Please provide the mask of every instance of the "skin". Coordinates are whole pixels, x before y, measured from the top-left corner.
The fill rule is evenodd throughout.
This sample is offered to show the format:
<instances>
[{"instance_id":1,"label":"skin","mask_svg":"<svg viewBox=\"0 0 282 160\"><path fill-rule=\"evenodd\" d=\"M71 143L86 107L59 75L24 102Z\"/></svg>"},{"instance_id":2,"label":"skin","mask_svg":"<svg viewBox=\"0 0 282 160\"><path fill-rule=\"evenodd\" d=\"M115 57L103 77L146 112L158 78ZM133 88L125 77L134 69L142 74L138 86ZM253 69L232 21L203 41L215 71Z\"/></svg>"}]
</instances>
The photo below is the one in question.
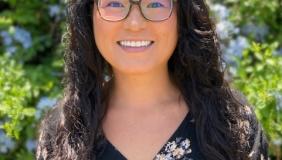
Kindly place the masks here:
<instances>
[{"instance_id":1,"label":"skin","mask_svg":"<svg viewBox=\"0 0 282 160\"><path fill-rule=\"evenodd\" d=\"M114 87L111 93L109 108L103 123L103 129L108 140L117 147L119 151L129 159L143 160L152 158L159 150L176 129L184 118L188 111L188 108L182 99L179 90L170 82L167 64L177 44L177 19L175 7L170 18L164 21L158 22L151 22L144 19L139 10L138 6L134 5L129 15L125 20L117 22L111 22L103 20L100 16L94 4L93 19L93 28L96 44L101 54L112 67L114 75ZM142 40L153 40L154 44L151 48L143 52L135 53L126 53L116 42L120 40L134 39Z\"/></svg>"},{"instance_id":2,"label":"skin","mask_svg":"<svg viewBox=\"0 0 282 160\"><path fill-rule=\"evenodd\" d=\"M171 97L171 93L176 93L175 89L172 83L170 82L168 72L167 63L175 48L177 43L177 22L176 11L174 10L170 18L167 20L159 22L150 22L143 18L137 6L135 4L126 20L118 22L109 22L102 19L98 13L95 4L94 8L93 17L94 35L97 46L102 55L109 63L113 69L115 82L114 95L120 95L118 96L114 96L117 101L119 96L123 99L127 98L127 107L141 107L147 106L168 96ZM152 47L148 51L137 53L127 53L121 49L121 48L116 42L119 40L133 39L132 38L148 40L153 40L155 41ZM142 105L140 106L136 106L136 103Z\"/></svg>"}]
</instances>

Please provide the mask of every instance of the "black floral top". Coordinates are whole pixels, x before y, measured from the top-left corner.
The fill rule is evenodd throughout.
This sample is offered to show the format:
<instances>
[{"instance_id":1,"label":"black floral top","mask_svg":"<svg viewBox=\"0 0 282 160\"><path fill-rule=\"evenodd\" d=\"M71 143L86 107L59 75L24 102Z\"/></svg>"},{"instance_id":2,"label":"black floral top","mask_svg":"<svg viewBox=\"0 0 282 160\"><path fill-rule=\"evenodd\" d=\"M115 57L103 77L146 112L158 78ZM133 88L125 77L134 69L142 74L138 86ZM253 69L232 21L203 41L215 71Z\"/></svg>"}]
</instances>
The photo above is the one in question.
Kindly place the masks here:
<instances>
[{"instance_id":1,"label":"black floral top","mask_svg":"<svg viewBox=\"0 0 282 160\"><path fill-rule=\"evenodd\" d=\"M196 136L195 121L192 115L192 112L188 112L184 119L176 130L159 151L153 159L156 160L200 160L209 159L204 157L200 150ZM62 110L58 107L52 110L46 117L42 124L42 128L41 128L36 151L36 159L39 160L66 160L70 159L68 152L72 152L64 148L63 149L64 153L59 149L61 141L58 141L58 137L64 132L60 132L58 128L61 124ZM243 118L240 122L240 125L244 132L243 137L237 137L245 140L242 147L245 151L249 153L246 159L255 160L268 160L268 145L267 140L261 127L256 118L255 113L251 107L244 107L239 110ZM97 160L126 160L127 158L118 151L106 138L101 130L102 127L99 127L97 139L97 143L93 149L93 154ZM243 159L239 157L235 157L235 159Z\"/></svg>"},{"instance_id":2,"label":"black floral top","mask_svg":"<svg viewBox=\"0 0 282 160\"><path fill-rule=\"evenodd\" d=\"M176 130L168 140L166 144L161 148L157 155L155 155L154 160L179 160L177 159L186 160L194 160L203 159L201 154L199 151L196 141L195 127L194 120L192 116L191 112L188 112L184 119ZM105 144L103 149L99 153L97 158L100 160L124 160L128 159L117 150L111 142L110 142L105 138L106 143Z\"/></svg>"}]
</instances>

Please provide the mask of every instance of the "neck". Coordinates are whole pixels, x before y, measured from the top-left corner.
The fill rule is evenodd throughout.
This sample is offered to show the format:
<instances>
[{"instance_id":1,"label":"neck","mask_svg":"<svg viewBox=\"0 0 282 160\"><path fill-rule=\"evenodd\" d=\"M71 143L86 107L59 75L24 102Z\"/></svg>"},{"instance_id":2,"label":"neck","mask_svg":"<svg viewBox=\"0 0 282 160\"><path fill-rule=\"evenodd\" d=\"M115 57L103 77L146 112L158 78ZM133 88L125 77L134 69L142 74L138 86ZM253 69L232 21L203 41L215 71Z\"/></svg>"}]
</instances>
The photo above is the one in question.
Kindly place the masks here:
<instances>
[{"instance_id":1,"label":"neck","mask_svg":"<svg viewBox=\"0 0 282 160\"><path fill-rule=\"evenodd\" d=\"M158 110L165 106L176 102L180 95L179 91L171 81L169 77L168 68L158 71L134 74L128 74L116 71L114 71L114 85L113 89L111 93L110 104L109 102L110 107L115 107L121 109L146 110Z\"/></svg>"}]
</instances>

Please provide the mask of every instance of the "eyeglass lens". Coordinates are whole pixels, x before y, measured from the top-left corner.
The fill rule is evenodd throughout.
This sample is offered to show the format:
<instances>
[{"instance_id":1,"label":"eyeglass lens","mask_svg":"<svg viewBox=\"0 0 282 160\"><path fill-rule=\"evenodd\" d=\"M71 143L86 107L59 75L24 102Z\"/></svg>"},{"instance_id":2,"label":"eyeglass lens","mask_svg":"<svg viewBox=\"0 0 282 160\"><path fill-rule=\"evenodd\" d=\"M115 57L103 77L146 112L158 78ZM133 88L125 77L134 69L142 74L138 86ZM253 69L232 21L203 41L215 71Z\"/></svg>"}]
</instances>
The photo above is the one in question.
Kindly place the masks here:
<instances>
[{"instance_id":1,"label":"eyeglass lens","mask_svg":"<svg viewBox=\"0 0 282 160\"><path fill-rule=\"evenodd\" d=\"M114 21L118 21L124 19L128 14L129 13L131 4L129 0L98 0L98 7L100 14L105 20ZM170 16L172 9L172 0L141 0L140 4L140 8L143 16L147 19L153 21L160 21L166 19Z\"/></svg>"}]
</instances>

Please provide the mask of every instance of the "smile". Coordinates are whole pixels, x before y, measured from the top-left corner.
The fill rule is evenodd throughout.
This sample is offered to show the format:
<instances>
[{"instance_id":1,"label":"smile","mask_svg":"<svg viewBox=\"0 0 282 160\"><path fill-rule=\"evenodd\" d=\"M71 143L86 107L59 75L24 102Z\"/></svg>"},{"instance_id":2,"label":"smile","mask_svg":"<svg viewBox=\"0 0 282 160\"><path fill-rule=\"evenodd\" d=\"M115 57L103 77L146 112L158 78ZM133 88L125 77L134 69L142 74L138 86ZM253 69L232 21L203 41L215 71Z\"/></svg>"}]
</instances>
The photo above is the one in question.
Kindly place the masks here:
<instances>
[{"instance_id":1,"label":"smile","mask_svg":"<svg viewBox=\"0 0 282 160\"><path fill-rule=\"evenodd\" d=\"M124 47L137 47L135 48L140 47L147 47L153 44L154 42L155 41L150 41L146 40L136 41L123 40L121 41L116 42L121 46Z\"/></svg>"}]
</instances>

